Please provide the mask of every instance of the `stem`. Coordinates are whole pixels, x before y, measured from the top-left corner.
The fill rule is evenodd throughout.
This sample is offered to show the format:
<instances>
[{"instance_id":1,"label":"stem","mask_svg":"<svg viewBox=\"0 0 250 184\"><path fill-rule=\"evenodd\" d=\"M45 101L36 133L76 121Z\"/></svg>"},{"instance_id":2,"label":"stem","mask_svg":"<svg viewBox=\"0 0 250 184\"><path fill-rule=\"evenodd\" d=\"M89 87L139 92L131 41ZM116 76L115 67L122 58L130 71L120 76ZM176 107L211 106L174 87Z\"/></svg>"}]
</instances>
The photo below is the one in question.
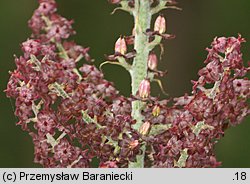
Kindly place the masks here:
<instances>
[{"instance_id":1,"label":"stem","mask_svg":"<svg viewBox=\"0 0 250 184\"><path fill-rule=\"evenodd\" d=\"M145 34L146 30L150 28L151 17L150 8L151 3L150 0L135 0L135 6L133 14L134 15L135 29L135 36L134 49L135 49L137 53L130 71L131 77L132 95L136 95L137 92L139 88L140 82L147 77L147 66L148 56L150 51L147 46L148 46L149 39L147 35ZM136 124L132 127L138 131L143 122L141 121L144 119L140 111L144 108L145 104L144 102L138 100L132 102L132 117L136 120ZM135 167L140 168L144 167L144 160L146 147L146 143L144 142L141 147L141 148L143 152L141 155L137 155L137 161L135 162L130 162L129 167Z\"/></svg>"}]
</instances>

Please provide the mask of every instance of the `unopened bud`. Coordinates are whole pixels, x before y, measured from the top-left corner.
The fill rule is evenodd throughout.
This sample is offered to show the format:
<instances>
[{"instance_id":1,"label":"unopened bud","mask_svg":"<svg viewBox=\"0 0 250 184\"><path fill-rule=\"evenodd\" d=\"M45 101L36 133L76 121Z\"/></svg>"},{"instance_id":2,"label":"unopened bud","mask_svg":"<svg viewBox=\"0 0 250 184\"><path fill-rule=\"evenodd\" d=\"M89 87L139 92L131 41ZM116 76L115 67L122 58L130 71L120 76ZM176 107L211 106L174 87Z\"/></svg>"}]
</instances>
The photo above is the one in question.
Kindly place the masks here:
<instances>
[{"instance_id":1,"label":"unopened bud","mask_svg":"<svg viewBox=\"0 0 250 184\"><path fill-rule=\"evenodd\" d=\"M133 140L135 141L131 141L129 144L129 148L132 149L136 148L139 144L139 141L137 140Z\"/></svg>"},{"instance_id":2,"label":"unopened bud","mask_svg":"<svg viewBox=\"0 0 250 184\"><path fill-rule=\"evenodd\" d=\"M157 117L158 116L159 116L161 110L159 106L157 105L155 105L152 111L153 116Z\"/></svg>"},{"instance_id":3,"label":"unopened bud","mask_svg":"<svg viewBox=\"0 0 250 184\"><path fill-rule=\"evenodd\" d=\"M110 0L108 1L112 4L118 4L122 1L120 0Z\"/></svg>"},{"instance_id":4,"label":"unopened bud","mask_svg":"<svg viewBox=\"0 0 250 184\"><path fill-rule=\"evenodd\" d=\"M158 61L157 57L155 53L151 53L149 54L148 63L148 68L152 70L156 70L157 69Z\"/></svg>"},{"instance_id":5,"label":"unopened bud","mask_svg":"<svg viewBox=\"0 0 250 184\"><path fill-rule=\"evenodd\" d=\"M139 96L142 98L148 98L150 94L150 84L149 80L145 79L143 80L142 80L139 86Z\"/></svg>"},{"instance_id":6,"label":"unopened bud","mask_svg":"<svg viewBox=\"0 0 250 184\"><path fill-rule=\"evenodd\" d=\"M126 54L127 50L127 47L126 42L124 38L121 37L116 41L115 46L115 52L118 53L122 54L122 55Z\"/></svg>"},{"instance_id":7,"label":"unopened bud","mask_svg":"<svg viewBox=\"0 0 250 184\"><path fill-rule=\"evenodd\" d=\"M159 32L161 34L163 34L166 30L166 22L165 18L161 15L159 15L156 20L155 23L154 27L154 31Z\"/></svg>"},{"instance_id":8,"label":"unopened bud","mask_svg":"<svg viewBox=\"0 0 250 184\"><path fill-rule=\"evenodd\" d=\"M139 133L143 135L144 135L148 134L150 127L150 123L148 122L144 122L146 123L143 123L139 130Z\"/></svg>"}]
</instances>

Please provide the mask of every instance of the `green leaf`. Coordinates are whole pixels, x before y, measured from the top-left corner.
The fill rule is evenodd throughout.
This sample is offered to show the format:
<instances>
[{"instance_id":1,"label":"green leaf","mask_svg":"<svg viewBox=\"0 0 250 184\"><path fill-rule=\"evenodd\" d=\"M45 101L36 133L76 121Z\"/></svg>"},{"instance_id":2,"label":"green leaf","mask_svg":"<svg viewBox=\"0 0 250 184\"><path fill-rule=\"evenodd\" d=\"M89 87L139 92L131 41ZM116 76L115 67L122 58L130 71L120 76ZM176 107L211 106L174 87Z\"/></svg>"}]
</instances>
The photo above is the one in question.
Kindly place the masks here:
<instances>
[{"instance_id":1,"label":"green leaf","mask_svg":"<svg viewBox=\"0 0 250 184\"><path fill-rule=\"evenodd\" d=\"M154 125L152 126L150 131L149 134L150 135L154 136L155 135L161 134L162 133L170 128L171 128L172 125L170 124L161 124L157 125Z\"/></svg>"},{"instance_id":2,"label":"green leaf","mask_svg":"<svg viewBox=\"0 0 250 184\"><path fill-rule=\"evenodd\" d=\"M197 137L201 131L205 129L208 129L213 130L214 128L215 127L205 124L205 121L201 121L199 122L194 126L192 128L193 132Z\"/></svg>"},{"instance_id":3,"label":"green leaf","mask_svg":"<svg viewBox=\"0 0 250 184\"><path fill-rule=\"evenodd\" d=\"M186 161L188 157L187 151L189 150L186 148L185 149L181 151L181 155L178 160L177 163L176 161L174 165L180 168L182 168L186 166Z\"/></svg>"}]
</instances>

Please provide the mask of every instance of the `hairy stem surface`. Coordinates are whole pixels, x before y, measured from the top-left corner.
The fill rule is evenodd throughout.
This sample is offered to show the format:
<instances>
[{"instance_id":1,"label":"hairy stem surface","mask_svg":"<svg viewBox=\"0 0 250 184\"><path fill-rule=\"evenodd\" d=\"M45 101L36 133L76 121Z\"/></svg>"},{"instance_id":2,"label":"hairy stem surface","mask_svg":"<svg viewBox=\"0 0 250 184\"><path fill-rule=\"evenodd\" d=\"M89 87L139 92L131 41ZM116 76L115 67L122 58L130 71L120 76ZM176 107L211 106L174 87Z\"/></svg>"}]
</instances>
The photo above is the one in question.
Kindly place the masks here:
<instances>
[{"instance_id":1,"label":"hairy stem surface","mask_svg":"<svg viewBox=\"0 0 250 184\"><path fill-rule=\"evenodd\" d=\"M136 50L137 54L133 62L132 68L130 73L131 75L132 83L131 81L132 89L132 95L136 95L137 92L139 88L140 82L147 77L147 64L148 56L150 51L147 46L149 41L148 36L144 33L146 33L146 30L150 28L151 17L150 8L150 0L135 0L134 20L135 24L135 43L134 49ZM136 123L133 128L138 131L140 127L142 124L143 117L141 113L141 111L144 107L144 102L137 100L132 103L132 116L136 121ZM131 162L128 167L134 167L139 168L144 167L144 158L146 146L145 142L141 148L143 152L143 154L137 156L137 161L135 162Z\"/></svg>"}]
</instances>

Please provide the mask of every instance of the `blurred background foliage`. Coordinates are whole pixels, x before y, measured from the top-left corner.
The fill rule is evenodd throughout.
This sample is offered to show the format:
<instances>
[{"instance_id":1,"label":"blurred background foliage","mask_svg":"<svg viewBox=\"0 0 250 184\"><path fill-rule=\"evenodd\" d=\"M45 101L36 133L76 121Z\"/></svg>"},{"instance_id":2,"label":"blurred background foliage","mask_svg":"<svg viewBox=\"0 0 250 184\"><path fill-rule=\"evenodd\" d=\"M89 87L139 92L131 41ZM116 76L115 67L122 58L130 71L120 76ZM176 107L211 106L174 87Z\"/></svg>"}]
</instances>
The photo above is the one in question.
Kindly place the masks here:
<instances>
[{"instance_id":1,"label":"blurred background foliage","mask_svg":"<svg viewBox=\"0 0 250 184\"><path fill-rule=\"evenodd\" d=\"M183 8L183 11L169 10L163 12L167 20L167 33L176 34L177 38L164 43L165 51L164 57L160 64L160 69L168 69L168 74L163 80L164 87L171 97L179 96L190 92L192 86L189 80L197 79L197 72L202 67L207 53L204 49L209 46L214 37L219 36L236 36L239 32L248 42L244 44L242 49L245 61L250 60L250 29L249 18L250 0L211 0L207 1L203 0L179 0L179 6ZM1 101L0 118L0 167L40 167L33 163L33 148L31 140L28 134L22 131L20 127L16 127L15 123L17 120L13 114L13 109L10 100L6 98L4 92L9 76L7 72L14 69L14 53L18 56L21 54L20 43L26 40L29 36L31 32L27 26L27 22L37 5L37 0L0 0L0 97ZM109 5L107 0L58 0L58 4L59 12L64 16L75 21L74 27L78 34L72 38L80 44L91 47L91 55L96 60L95 64L98 66L104 59L104 54L112 54L114 43L120 35L129 35L133 26L133 18L124 12L119 12L111 16L110 14L115 6ZM241 125L226 131L225 137L220 140L216 147L217 159L222 162L222 167L250 167L250 118L246 118ZM130 93L130 79L128 73L119 67L115 66L105 66L104 69L106 79L113 81L122 94L128 96ZM164 98L157 85L153 85L153 94L156 95L160 94Z\"/></svg>"}]
</instances>

